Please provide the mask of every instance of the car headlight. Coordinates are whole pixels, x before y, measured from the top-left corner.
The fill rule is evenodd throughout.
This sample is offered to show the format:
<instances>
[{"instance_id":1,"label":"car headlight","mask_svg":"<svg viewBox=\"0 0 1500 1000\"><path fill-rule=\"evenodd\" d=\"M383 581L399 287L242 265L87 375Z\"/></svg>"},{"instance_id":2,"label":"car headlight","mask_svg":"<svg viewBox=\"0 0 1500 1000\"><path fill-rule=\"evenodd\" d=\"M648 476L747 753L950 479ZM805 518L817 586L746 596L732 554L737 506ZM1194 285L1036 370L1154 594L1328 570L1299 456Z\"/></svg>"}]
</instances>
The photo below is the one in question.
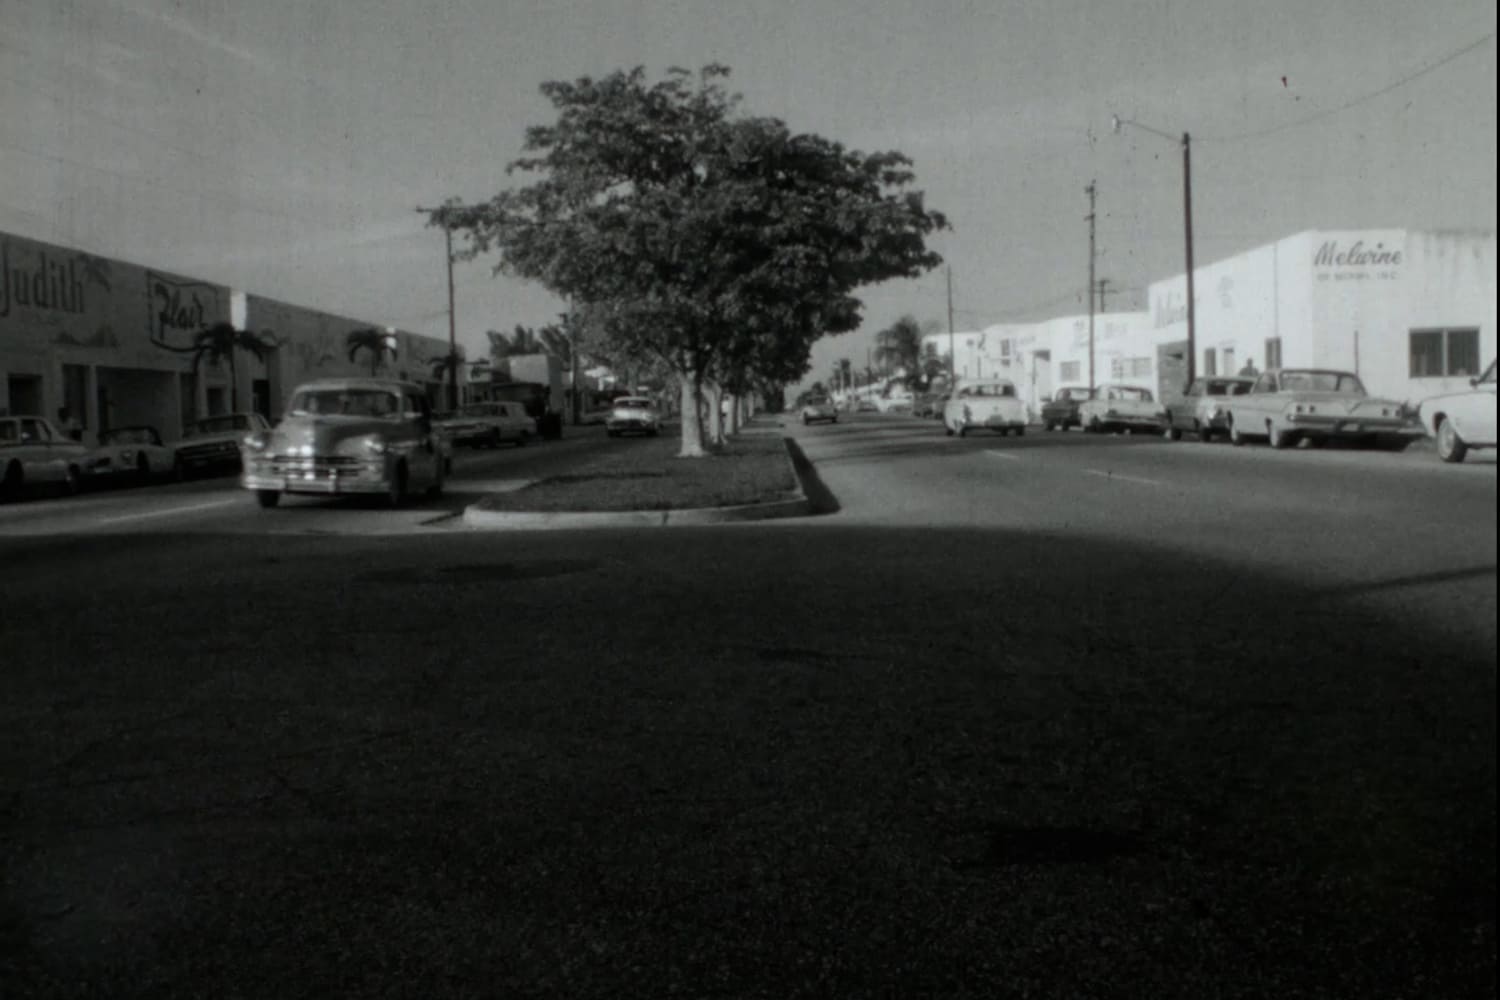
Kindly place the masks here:
<instances>
[{"instance_id":1,"label":"car headlight","mask_svg":"<svg viewBox=\"0 0 1500 1000\"><path fill-rule=\"evenodd\" d=\"M257 431L247 435L242 439L244 444L249 450L256 451L263 451L268 442L268 435L264 432Z\"/></svg>"},{"instance_id":2,"label":"car headlight","mask_svg":"<svg viewBox=\"0 0 1500 1000\"><path fill-rule=\"evenodd\" d=\"M388 443L384 438L372 435L363 440L363 445L366 451L372 455L384 455L388 449Z\"/></svg>"}]
</instances>

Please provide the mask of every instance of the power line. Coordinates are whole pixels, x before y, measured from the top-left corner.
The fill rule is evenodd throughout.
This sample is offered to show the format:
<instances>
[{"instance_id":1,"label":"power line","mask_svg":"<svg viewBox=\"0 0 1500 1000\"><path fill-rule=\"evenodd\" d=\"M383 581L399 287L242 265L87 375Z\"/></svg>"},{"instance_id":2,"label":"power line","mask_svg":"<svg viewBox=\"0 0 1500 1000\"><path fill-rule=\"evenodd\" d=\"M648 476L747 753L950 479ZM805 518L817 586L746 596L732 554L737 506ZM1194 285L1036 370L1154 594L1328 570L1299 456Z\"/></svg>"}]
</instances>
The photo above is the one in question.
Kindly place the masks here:
<instances>
[{"instance_id":1,"label":"power line","mask_svg":"<svg viewBox=\"0 0 1500 1000\"><path fill-rule=\"evenodd\" d=\"M1300 119L1263 129L1226 136L1195 136L1196 141L1230 142L1262 137L1318 121L1376 99L1437 70L1468 54L1494 39L1494 33L1490 33L1428 65L1377 90L1353 99L1333 108L1318 112Z\"/></svg>"}]
</instances>

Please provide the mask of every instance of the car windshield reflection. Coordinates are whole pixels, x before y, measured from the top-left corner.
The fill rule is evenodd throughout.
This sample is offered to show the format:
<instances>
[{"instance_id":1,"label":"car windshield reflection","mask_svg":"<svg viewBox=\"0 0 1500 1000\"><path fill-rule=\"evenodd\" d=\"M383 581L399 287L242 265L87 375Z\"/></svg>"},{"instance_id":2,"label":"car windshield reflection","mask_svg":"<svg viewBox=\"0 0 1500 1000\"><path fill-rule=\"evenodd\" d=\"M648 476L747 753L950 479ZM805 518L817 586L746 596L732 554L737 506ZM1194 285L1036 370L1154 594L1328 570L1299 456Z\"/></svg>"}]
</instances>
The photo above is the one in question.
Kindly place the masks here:
<instances>
[{"instance_id":1,"label":"car windshield reflection","mask_svg":"<svg viewBox=\"0 0 1500 1000\"><path fill-rule=\"evenodd\" d=\"M400 399L396 393L377 389L319 389L300 392L293 397L289 411L293 416L342 416L385 419L398 417L400 413Z\"/></svg>"}]
</instances>

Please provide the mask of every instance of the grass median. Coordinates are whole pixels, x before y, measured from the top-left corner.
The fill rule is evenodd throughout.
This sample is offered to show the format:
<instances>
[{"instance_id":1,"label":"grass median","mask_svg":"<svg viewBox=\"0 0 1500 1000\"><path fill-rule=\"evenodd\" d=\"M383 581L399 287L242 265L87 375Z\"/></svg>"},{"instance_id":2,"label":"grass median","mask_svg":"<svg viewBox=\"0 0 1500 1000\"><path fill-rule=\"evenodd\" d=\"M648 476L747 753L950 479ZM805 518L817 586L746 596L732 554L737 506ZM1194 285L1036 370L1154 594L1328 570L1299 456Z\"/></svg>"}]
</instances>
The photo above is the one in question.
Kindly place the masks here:
<instances>
[{"instance_id":1,"label":"grass median","mask_svg":"<svg viewBox=\"0 0 1500 1000\"><path fill-rule=\"evenodd\" d=\"M786 499L799 489L783 438L779 434L749 433L735 438L719 451L701 459L679 459L680 439L670 430L657 438L621 438L602 454L594 455L565 473L545 478L516 491L492 495L479 504L485 510L547 512L663 511L736 506Z\"/></svg>"}]
</instances>

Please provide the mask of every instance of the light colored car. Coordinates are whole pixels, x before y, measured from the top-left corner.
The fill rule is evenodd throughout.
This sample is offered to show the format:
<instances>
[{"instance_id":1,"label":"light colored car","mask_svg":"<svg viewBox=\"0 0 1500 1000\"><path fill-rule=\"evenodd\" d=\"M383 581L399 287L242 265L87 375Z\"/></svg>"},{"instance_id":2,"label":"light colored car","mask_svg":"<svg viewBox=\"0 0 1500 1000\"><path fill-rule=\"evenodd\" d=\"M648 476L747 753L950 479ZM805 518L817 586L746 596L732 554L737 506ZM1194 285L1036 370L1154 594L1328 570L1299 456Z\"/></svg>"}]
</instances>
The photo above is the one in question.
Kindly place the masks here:
<instances>
[{"instance_id":1,"label":"light colored car","mask_svg":"<svg viewBox=\"0 0 1500 1000\"><path fill-rule=\"evenodd\" d=\"M451 444L493 448L504 442L511 442L519 446L525 445L536 431L535 420L528 415L520 402L497 401L470 404L461 408L457 413L438 416L434 420Z\"/></svg>"},{"instance_id":2,"label":"light colored car","mask_svg":"<svg viewBox=\"0 0 1500 1000\"><path fill-rule=\"evenodd\" d=\"M1078 409L1078 421L1085 431L1094 433L1113 432L1159 432L1165 424L1165 408L1156 400L1152 391L1143 387L1118 384L1105 384L1098 387L1093 398L1082 401Z\"/></svg>"},{"instance_id":3,"label":"light colored car","mask_svg":"<svg viewBox=\"0 0 1500 1000\"><path fill-rule=\"evenodd\" d=\"M615 400L605 422L607 435L611 437L617 437L627 433L639 433L655 437L660 431L660 417L654 401L646 397L622 397Z\"/></svg>"},{"instance_id":4,"label":"light colored car","mask_svg":"<svg viewBox=\"0 0 1500 1000\"><path fill-rule=\"evenodd\" d=\"M392 508L398 506L419 487L434 495L441 493L445 470L445 437L436 425L422 386L386 378L321 379L298 386L293 392L285 415L275 429L252 432L243 438L244 468L241 485L254 492L261 507L276 507L283 493L325 495L382 494Z\"/></svg>"},{"instance_id":5,"label":"light colored car","mask_svg":"<svg viewBox=\"0 0 1500 1000\"><path fill-rule=\"evenodd\" d=\"M1337 439L1377 444L1395 451L1404 448L1423 431L1401 401L1369 396L1361 380L1353 373L1334 369L1282 368L1261 372L1247 394L1231 397L1226 401L1228 429L1231 441L1238 446L1252 439L1266 439L1275 448L1291 447L1304 439L1315 445Z\"/></svg>"},{"instance_id":6,"label":"light colored car","mask_svg":"<svg viewBox=\"0 0 1500 1000\"><path fill-rule=\"evenodd\" d=\"M1438 455L1445 462L1462 462L1469 450L1477 448L1495 448L1497 444L1497 403L1496 362L1492 361L1482 375L1470 381L1470 390L1437 396L1422 401L1418 408L1419 421L1425 432L1435 438Z\"/></svg>"},{"instance_id":7,"label":"light colored car","mask_svg":"<svg viewBox=\"0 0 1500 1000\"><path fill-rule=\"evenodd\" d=\"M45 484L60 488L69 495L80 490L88 458L88 450L86 446L65 436L45 417L20 415L0 417L0 499L19 499L31 485Z\"/></svg>"},{"instance_id":8,"label":"light colored car","mask_svg":"<svg viewBox=\"0 0 1500 1000\"><path fill-rule=\"evenodd\" d=\"M1227 397L1247 394L1254 382L1252 376L1202 376L1194 379L1183 397L1167 406L1165 435L1169 440L1178 441L1184 431L1194 433L1201 442L1210 442L1215 435L1227 432Z\"/></svg>"},{"instance_id":9,"label":"light colored car","mask_svg":"<svg viewBox=\"0 0 1500 1000\"><path fill-rule=\"evenodd\" d=\"M816 397L806 401L801 408L801 420L804 425L808 425L814 422L823 422L838 423L838 411L833 401L825 397Z\"/></svg>"},{"instance_id":10,"label":"light colored car","mask_svg":"<svg viewBox=\"0 0 1500 1000\"><path fill-rule=\"evenodd\" d=\"M1006 379L982 379L961 384L954 395L945 402L943 418L947 434L964 437L970 429L988 429L1004 434L1014 433L1018 436L1024 434L1027 422L1026 410L1013 382Z\"/></svg>"},{"instance_id":11,"label":"light colored car","mask_svg":"<svg viewBox=\"0 0 1500 1000\"><path fill-rule=\"evenodd\" d=\"M181 478L204 471L222 472L239 471L241 467L240 443L247 434L269 430L270 423L258 413L232 413L203 418L190 425L176 449L174 472Z\"/></svg>"},{"instance_id":12,"label":"light colored car","mask_svg":"<svg viewBox=\"0 0 1500 1000\"><path fill-rule=\"evenodd\" d=\"M155 475L176 471L176 448L165 445L157 429L153 426L141 425L114 428L100 433L98 446L91 453L87 468L89 476L99 478L116 478L127 477L143 482L148 481Z\"/></svg>"}]
</instances>

